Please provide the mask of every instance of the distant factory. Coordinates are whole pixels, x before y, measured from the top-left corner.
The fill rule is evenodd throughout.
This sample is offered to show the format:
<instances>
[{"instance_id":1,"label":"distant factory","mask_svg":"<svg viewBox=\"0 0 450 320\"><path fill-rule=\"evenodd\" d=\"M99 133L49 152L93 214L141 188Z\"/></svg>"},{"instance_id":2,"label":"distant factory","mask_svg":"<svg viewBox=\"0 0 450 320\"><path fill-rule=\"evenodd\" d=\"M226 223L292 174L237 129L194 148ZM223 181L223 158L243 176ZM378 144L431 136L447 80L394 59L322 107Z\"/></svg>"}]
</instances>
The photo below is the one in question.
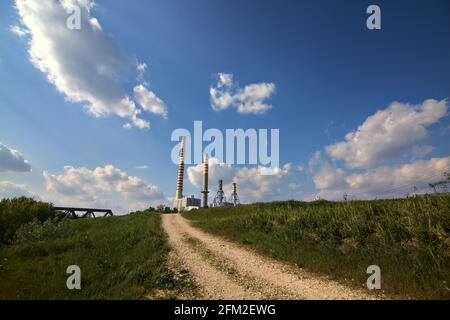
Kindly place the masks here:
<instances>
[{"instance_id":1,"label":"distant factory","mask_svg":"<svg viewBox=\"0 0 450 320\"><path fill-rule=\"evenodd\" d=\"M185 139L182 137L180 146L178 170L176 192L173 208L177 208L178 212L187 211L201 208L208 208L208 196L209 192L208 187L208 181L209 161L208 154L205 154L203 162L202 191L201 189L202 196L201 200L193 195L189 197L183 196L184 168ZM240 203L237 192L237 187L236 183L232 183L232 192L228 202L223 189L223 180L219 180L218 190L213 200L212 207L231 206L235 206L240 205Z\"/></svg>"}]
</instances>

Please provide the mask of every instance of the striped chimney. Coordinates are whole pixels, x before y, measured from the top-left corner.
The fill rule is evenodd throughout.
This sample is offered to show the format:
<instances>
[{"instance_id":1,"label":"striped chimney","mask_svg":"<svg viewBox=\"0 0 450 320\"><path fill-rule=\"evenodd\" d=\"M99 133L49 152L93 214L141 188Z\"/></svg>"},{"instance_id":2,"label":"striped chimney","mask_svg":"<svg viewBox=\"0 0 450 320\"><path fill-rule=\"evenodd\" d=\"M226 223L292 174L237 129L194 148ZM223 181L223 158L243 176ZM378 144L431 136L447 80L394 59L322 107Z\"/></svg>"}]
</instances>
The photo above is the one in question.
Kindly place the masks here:
<instances>
[{"instance_id":1,"label":"striped chimney","mask_svg":"<svg viewBox=\"0 0 450 320\"><path fill-rule=\"evenodd\" d=\"M181 143L179 156L178 173L177 180L176 195L176 199L182 199L183 195L183 189L184 169L184 155L185 141L185 137L181 137Z\"/></svg>"},{"instance_id":2,"label":"striped chimney","mask_svg":"<svg viewBox=\"0 0 450 320\"><path fill-rule=\"evenodd\" d=\"M203 208L207 208L208 206L208 192L209 194L208 187L208 177L209 163L208 165L209 159L208 154L205 154L203 166L203 175L202 194L202 206Z\"/></svg>"}]
</instances>

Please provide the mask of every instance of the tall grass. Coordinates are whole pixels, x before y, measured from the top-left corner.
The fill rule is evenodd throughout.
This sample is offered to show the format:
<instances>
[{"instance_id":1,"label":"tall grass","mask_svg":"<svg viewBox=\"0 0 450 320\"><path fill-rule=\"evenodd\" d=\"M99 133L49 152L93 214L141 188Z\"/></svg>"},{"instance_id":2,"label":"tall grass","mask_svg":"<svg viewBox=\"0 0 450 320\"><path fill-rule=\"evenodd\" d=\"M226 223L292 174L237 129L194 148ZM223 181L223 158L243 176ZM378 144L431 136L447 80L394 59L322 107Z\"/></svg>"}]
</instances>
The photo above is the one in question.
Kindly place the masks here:
<instances>
[{"instance_id":1,"label":"tall grass","mask_svg":"<svg viewBox=\"0 0 450 320\"><path fill-rule=\"evenodd\" d=\"M40 227L34 222L21 228L16 236L17 244L0 246L0 299L143 299L154 292L167 291L174 292L180 285L165 263L169 248L166 242L166 236L161 227L159 214L147 214L143 213L122 217L114 217L68 221L55 227L50 226L50 221ZM81 290L68 290L66 286L67 277L66 270L69 265L78 265L81 269ZM57 232L51 228L58 228Z\"/></svg>"},{"instance_id":2,"label":"tall grass","mask_svg":"<svg viewBox=\"0 0 450 320\"><path fill-rule=\"evenodd\" d=\"M369 265L380 265L382 276L382 288L384 292L401 295L405 297L450 299L450 196L446 196L427 196L407 199L339 202L318 201L310 203L291 201L209 209L185 214L196 226L251 246L262 252L279 259L294 263L311 271L329 275L361 287L365 286L367 278L366 270Z\"/></svg>"}]
</instances>

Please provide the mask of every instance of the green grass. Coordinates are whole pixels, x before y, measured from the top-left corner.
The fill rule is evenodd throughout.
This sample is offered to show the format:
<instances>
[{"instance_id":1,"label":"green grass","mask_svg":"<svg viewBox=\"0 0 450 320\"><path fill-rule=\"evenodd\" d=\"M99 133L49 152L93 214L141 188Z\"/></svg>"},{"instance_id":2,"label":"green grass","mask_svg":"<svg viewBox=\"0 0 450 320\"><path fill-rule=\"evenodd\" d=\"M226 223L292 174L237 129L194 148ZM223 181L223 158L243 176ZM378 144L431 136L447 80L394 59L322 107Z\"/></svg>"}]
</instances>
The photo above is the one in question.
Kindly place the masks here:
<instances>
[{"instance_id":1,"label":"green grass","mask_svg":"<svg viewBox=\"0 0 450 320\"><path fill-rule=\"evenodd\" d=\"M328 275L338 280L360 287L364 286L369 275L365 273L369 265L377 265L381 267L382 289L384 293L423 299L450 299L450 196L427 196L409 199L339 202L318 201L310 203L294 201L255 204L238 207L230 207L207 209L183 214L192 220L195 226L249 246L278 259L296 264L310 271Z\"/></svg>"},{"instance_id":2,"label":"green grass","mask_svg":"<svg viewBox=\"0 0 450 320\"><path fill-rule=\"evenodd\" d=\"M183 280L177 279L167 266L167 255L169 251L165 235L161 227L159 214L136 214L128 216L91 219L83 219L65 222L63 236L59 235L57 239L23 242L17 244L0 246L0 299L143 299L149 296L161 296L161 292L168 292L162 298L175 298L177 294L186 284ZM67 277L66 270L69 265L78 265L81 269L81 290L68 290L66 286Z\"/></svg>"}]
</instances>

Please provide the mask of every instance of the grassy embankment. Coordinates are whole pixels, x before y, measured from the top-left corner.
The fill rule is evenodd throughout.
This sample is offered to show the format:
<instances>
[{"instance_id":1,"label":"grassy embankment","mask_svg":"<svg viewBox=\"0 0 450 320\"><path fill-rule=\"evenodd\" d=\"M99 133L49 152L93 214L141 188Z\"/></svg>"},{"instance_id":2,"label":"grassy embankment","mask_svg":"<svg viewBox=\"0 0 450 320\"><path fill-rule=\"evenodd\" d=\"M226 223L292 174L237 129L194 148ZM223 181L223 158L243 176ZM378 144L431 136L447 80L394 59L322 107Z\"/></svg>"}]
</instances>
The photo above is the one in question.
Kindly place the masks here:
<instances>
[{"instance_id":1,"label":"grassy embankment","mask_svg":"<svg viewBox=\"0 0 450 320\"><path fill-rule=\"evenodd\" d=\"M381 269L381 285L384 292L408 297L450 299L450 196L430 196L407 199L366 201L336 202L318 201L310 203L291 201L209 209L183 214L192 220L195 226L249 246L272 257L299 265L313 272L317 272L359 287L365 287L368 276L366 272L368 265L378 265Z\"/></svg>"},{"instance_id":2,"label":"grassy embankment","mask_svg":"<svg viewBox=\"0 0 450 320\"><path fill-rule=\"evenodd\" d=\"M160 298L175 298L180 291L190 285L189 280L174 275L167 266L167 255L169 251L165 235L161 227L159 214L140 213L128 216L91 219L83 219L55 224L48 220L43 224L37 221L23 225L17 231L12 244L0 244L0 299L129 299ZM65 273L68 265L78 265L81 269L81 290L67 290L66 281L70 275Z\"/></svg>"}]
</instances>

